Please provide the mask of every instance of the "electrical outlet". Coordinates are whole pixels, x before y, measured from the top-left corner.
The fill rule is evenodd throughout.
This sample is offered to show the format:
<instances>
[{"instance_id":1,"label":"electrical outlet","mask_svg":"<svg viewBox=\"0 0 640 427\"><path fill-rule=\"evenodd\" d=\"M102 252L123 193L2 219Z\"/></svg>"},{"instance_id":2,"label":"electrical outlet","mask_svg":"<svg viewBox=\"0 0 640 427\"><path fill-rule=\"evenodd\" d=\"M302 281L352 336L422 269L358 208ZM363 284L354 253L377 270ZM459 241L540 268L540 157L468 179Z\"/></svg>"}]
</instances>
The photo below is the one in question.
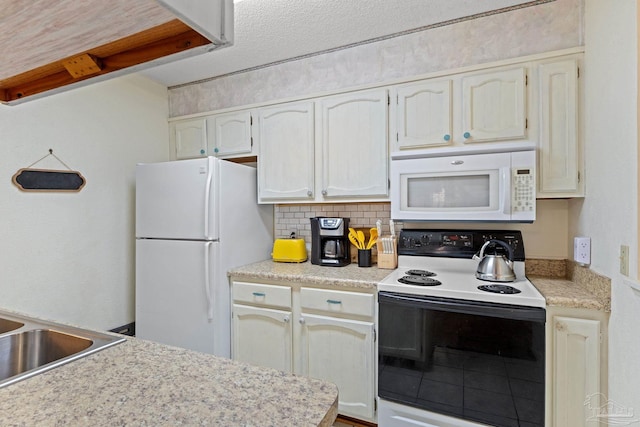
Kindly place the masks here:
<instances>
[{"instance_id":1,"label":"electrical outlet","mask_svg":"<svg viewBox=\"0 0 640 427\"><path fill-rule=\"evenodd\" d=\"M589 237L574 237L574 260L578 263L584 265L590 265L590 255L591 241Z\"/></svg>"},{"instance_id":2,"label":"electrical outlet","mask_svg":"<svg viewBox=\"0 0 640 427\"><path fill-rule=\"evenodd\" d=\"M620 273L626 276L630 275L629 274L629 246L625 245L621 245L620 248Z\"/></svg>"}]
</instances>

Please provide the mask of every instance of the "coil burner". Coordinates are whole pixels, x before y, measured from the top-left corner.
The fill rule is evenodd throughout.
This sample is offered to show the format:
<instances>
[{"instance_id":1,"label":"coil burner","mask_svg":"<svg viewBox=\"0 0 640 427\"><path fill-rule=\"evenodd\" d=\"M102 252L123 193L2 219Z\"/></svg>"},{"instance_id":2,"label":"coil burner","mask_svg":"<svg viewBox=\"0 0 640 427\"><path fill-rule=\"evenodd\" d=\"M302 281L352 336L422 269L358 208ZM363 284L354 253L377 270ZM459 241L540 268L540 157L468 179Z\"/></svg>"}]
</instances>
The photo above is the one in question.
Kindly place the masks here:
<instances>
[{"instance_id":1,"label":"coil burner","mask_svg":"<svg viewBox=\"0 0 640 427\"><path fill-rule=\"evenodd\" d=\"M427 270L417 269L411 269L405 272L406 275L415 276L427 277L434 276L437 274L435 273Z\"/></svg>"},{"instance_id":2,"label":"coil burner","mask_svg":"<svg viewBox=\"0 0 640 427\"><path fill-rule=\"evenodd\" d=\"M420 286L435 286L442 285L440 281L432 278L432 277L419 276L415 275L409 275L398 278L398 282L404 284Z\"/></svg>"},{"instance_id":3,"label":"coil burner","mask_svg":"<svg viewBox=\"0 0 640 427\"><path fill-rule=\"evenodd\" d=\"M484 285L478 286L478 289L483 290L481 291L503 294L517 294L521 292L521 291L511 286L506 285L494 284L490 284L488 285Z\"/></svg>"}]
</instances>

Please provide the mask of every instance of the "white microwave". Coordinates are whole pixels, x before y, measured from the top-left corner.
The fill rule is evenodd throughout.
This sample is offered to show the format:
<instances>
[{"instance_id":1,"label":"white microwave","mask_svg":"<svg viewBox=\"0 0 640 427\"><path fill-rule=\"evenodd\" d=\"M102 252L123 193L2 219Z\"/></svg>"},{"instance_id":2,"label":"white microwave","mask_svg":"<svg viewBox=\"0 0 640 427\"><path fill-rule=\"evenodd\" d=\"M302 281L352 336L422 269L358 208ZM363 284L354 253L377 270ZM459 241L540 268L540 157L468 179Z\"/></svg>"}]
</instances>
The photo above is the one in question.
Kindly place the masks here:
<instances>
[{"instance_id":1,"label":"white microwave","mask_svg":"<svg viewBox=\"0 0 640 427\"><path fill-rule=\"evenodd\" d=\"M411 221L437 221L441 222L454 221L483 222L533 222L536 217L536 156L535 147L526 146L523 151L519 151L461 154L452 150L431 151L425 150L418 154L401 153L391 158L391 217L398 220Z\"/></svg>"}]
</instances>

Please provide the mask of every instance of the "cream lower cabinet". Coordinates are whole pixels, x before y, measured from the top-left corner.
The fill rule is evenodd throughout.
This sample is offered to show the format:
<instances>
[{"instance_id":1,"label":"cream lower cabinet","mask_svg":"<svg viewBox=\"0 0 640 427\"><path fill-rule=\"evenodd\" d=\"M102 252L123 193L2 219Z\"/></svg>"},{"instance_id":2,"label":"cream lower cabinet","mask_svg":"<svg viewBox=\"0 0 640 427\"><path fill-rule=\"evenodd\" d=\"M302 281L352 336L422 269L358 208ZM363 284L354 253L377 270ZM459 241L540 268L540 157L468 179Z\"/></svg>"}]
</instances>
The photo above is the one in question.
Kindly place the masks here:
<instances>
[{"instance_id":1,"label":"cream lower cabinet","mask_svg":"<svg viewBox=\"0 0 640 427\"><path fill-rule=\"evenodd\" d=\"M607 382L607 343L606 334L608 319L605 313L592 310L549 307L547 313L547 427L573 427L600 426L599 418L601 407L606 404Z\"/></svg>"},{"instance_id":2,"label":"cream lower cabinet","mask_svg":"<svg viewBox=\"0 0 640 427\"><path fill-rule=\"evenodd\" d=\"M232 359L325 380L336 384L339 389L339 412L344 415L368 421L376 421L375 400L376 395L375 336L375 294L329 289L310 288L294 284L289 286L233 281L232 286L233 301L232 338Z\"/></svg>"}]
</instances>

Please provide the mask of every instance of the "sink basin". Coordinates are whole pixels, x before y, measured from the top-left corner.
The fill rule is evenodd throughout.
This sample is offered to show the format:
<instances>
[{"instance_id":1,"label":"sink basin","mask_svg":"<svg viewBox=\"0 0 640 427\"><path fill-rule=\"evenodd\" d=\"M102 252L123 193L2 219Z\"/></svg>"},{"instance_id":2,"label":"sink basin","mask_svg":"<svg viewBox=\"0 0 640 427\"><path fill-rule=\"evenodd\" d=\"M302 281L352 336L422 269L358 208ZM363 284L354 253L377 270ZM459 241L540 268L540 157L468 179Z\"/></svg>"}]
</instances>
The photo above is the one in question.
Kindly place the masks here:
<instances>
[{"instance_id":1,"label":"sink basin","mask_svg":"<svg viewBox=\"0 0 640 427\"><path fill-rule=\"evenodd\" d=\"M51 330L36 329L9 335L0 338L0 381L9 378L83 351L93 344L92 340Z\"/></svg>"},{"instance_id":2,"label":"sink basin","mask_svg":"<svg viewBox=\"0 0 640 427\"><path fill-rule=\"evenodd\" d=\"M125 341L124 337L36 320L21 316L2 313L0 320L0 388L21 380L25 379L119 343Z\"/></svg>"},{"instance_id":3,"label":"sink basin","mask_svg":"<svg viewBox=\"0 0 640 427\"><path fill-rule=\"evenodd\" d=\"M3 318L0 318L0 334L3 334L20 328L25 325L22 323Z\"/></svg>"}]
</instances>

